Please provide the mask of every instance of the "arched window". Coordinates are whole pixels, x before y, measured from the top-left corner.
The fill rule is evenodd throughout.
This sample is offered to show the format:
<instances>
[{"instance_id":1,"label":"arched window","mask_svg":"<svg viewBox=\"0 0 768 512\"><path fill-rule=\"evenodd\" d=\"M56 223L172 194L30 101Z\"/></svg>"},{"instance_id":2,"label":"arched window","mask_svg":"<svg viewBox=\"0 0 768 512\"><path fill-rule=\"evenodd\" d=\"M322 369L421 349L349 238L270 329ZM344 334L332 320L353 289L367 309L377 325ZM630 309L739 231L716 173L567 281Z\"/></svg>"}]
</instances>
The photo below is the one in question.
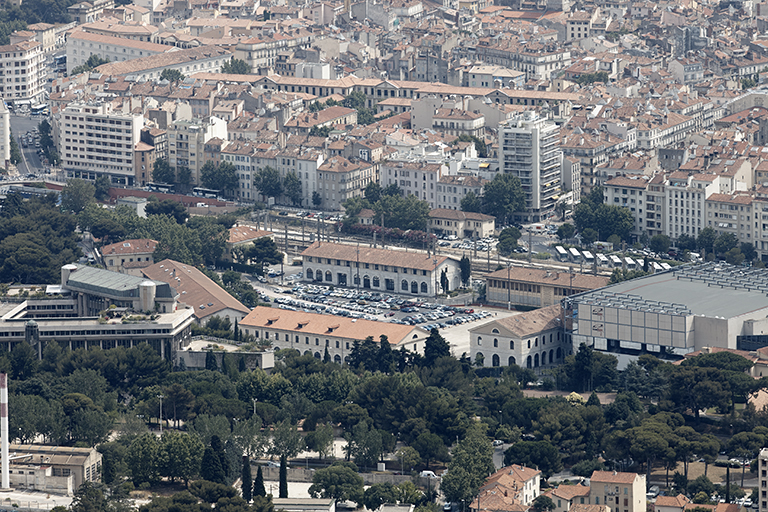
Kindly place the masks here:
<instances>
[{"instance_id":1,"label":"arched window","mask_svg":"<svg viewBox=\"0 0 768 512\"><path fill-rule=\"evenodd\" d=\"M365 288L369 288L371 287L371 283L370 278L368 275L364 275L363 280L363 287Z\"/></svg>"},{"instance_id":2,"label":"arched window","mask_svg":"<svg viewBox=\"0 0 768 512\"><path fill-rule=\"evenodd\" d=\"M549 363L550 365L554 364L554 350L550 350L549 353Z\"/></svg>"},{"instance_id":3,"label":"arched window","mask_svg":"<svg viewBox=\"0 0 768 512\"><path fill-rule=\"evenodd\" d=\"M547 356L547 352L545 350L542 354L541 362L542 366L546 365Z\"/></svg>"},{"instance_id":4,"label":"arched window","mask_svg":"<svg viewBox=\"0 0 768 512\"><path fill-rule=\"evenodd\" d=\"M307 269L306 274L307 279L312 280L313 278L313 270L311 269Z\"/></svg>"},{"instance_id":5,"label":"arched window","mask_svg":"<svg viewBox=\"0 0 768 512\"><path fill-rule=\"evenodd\" d=\"M372 282L373 287L377 288L380 287L380 279L378 276L374 276L376 277L373 277Z\"/></svg>"},{"instance_id":6,"label":"arched window","mask_svg":"<svg viewBox=\"0 0 768 512\"><path fill-rule=\"evenodd\" d=\"M482 345L482 337L478 336L477 340L477 344L478 346Z\"/></svg>"},{"instance_id":7,"label":"arched window","mask_svg":"<svg viewBox=\"0 0 768 512\"><path fill-rule=\"evenodd\" d=\"M411 284L411 293L417 294L418 292L418 284L416 281L412 281Z\"/></svg>"},{"instance_id":8,"label":"arched window","mask_svg":"<svg viewBox=\"0 0 768 512\"><path fill-rule=\"evenodd\" d=\"M332 282L332 274L330 271L326 271L325 274L325 281L330 282Z\"/></svg>"},{"instance_id":9,"label":"arched window","mask_svg":"<svg viewBox=\"0 0 768 512\"><path fill-rule=\"evenodd\" d=\"M514 348L514 340L510 340L510 350L514 350L515 346Z\"/></svg>"},{"instance_id":10,"label":"arched window","mask_svg":"<svg viewBox=\"0 0 768 512\"><path fill-rule=\"evenodd\" d=\"M499 332L499 330L495 328L492 331L493 334L498 334Z\"/></svg>"},{"instance_id":11,"label":"arched window","mask_svg":"<svg viewBox=\"0 0 768 512\"><path fill-rule=\"evenodd\" d=\"M530 355L527 357L526 364L527 368L532 368L532 359Z\"/></svg>"},{"instance_id":12,"label":"arched window","mask_svg":"<svg viewBox=\"0 0 768 512\"><path fill-rule=\"evenodd\" d=\"M539 367L539 356L540 355L536 354L534 356L534 367Z\"/></svg>"},{"instance_id":13,"label":"arched window","mask_svg":"<svg viewBox=\"0 0 768 512\"><path fill-rule=\"evenodd\" d=\"M538 345L538 337L536 337L534 341L534 347L537 347Z\"/></svg>"},{"instance_id":14,"label":"arched window","mask_svg":"<svg viewBox=\"0 0 768 512\"><path fill-rule=\"evenodd\" d=\"M359 275L355 275L353 279L355 285L359 285L360 283L360 277Z\"/></svg>"},{"instance_id":15,"label":"arched window","mask_svg":"<svg viewBox=\"0 0 768 512\"><path fill-rule=\"evenodd\" d=\"M336 354L333 359L335 364L341 364L342 360L340 355Z\"/></svg>"},{"instance_id":16,"label":"arched window","mask_svg":"<svg viewBox=\"0 0 768 512\"><path fill-rule=\"evenodd\" d=\"M321 359L321 354L319 352L315 352L314 355L315 358L317 359Z\"/></svg>"},{"instance_id":17,"label":"arched window","mask_svg":"<svg viewBox=\"0 0 768 512\"><path fill-rule=\"evenodd\" d=\"M493 342L493 346L496 347L498 347L498 339L494 338Z\"/></svg>"},{"instance_id":18,"label":"arched window","mask_svg":"<svg viewBox=\"0 0 768 512\"><path fill-rule=\"evenodd\" d=\"M554 334L550 333L549 338L550 343L552 343L553 339L553 335Z\"/></svg>"},{"instance_id":19,"label":"arched window","mask_svg":"<svg viewBox=\"0 0 768 512\"><path fill-rule=\"evenodd\" d=\"M422 282L421 285L421 293L428 293L428 287L426 283L424 282Z\"/></svg>"},{"instance_id":20,"label":"arched window","mask_svg":"<svg viewBox=\"0 0 768 512\"><path fill-rule=\"evenodd\" d=\"M562 356L561 353L561 348L557 348L556 353L557 360L560 360Z\"/></svg>"},{"instance_id":21,"label":"arched window","mask_svg":"<svg viewBox=\"0 0 768 512\"><path fill-rule=\"evenodd\" d=\"M493 367L497 367L500 366L500 359L498 355L496 354L495 353L492 357L492 365Z\"/></svg>"},{"instance_id":22,"label":"arched window","mask_svg":"<svg viewBox=\"0 0 768 512\"><path fill-rule=\"evenodd\" d=\"M508 364L509 366L516 365L516 362L515 357L511 356L510 356L508 360Z\"/></svg>"},{"instance_id":23,"label":"arched window","mask_svg":"<svg viewBox=\"0 0 768 512\"><path fill-rule=\"evenodd\" d=\"M322 271L318 270L316 273L316 279L318 282L322 282L323 278L323 276Z\"/></svg>"},{"instance_id":24,"label":"arched window","mask_svg":"<svg viewBox=\"0 0 768 512\"><path fill-rule=\"evenodd\" d=\"M531 347L531 340L527 340L527 348L530 349Z\"/></svg>"},{"instance_id":25,"label":"arched window","mask_svg":"<svg viewBox=\"0 0 768 512\"><path fill-rule=\"evenodd\" d=\"M308 350L304 352L304 355L312 355L312 352Z\"/></svg>"},{"instance_id":26,"label":"arched window","mask_svg":"<svg viewBox=\"0 0 768 512\"><path fill-rule=\"evenodd\" d=\"M408 284L407 280L402 280L401 283L401 290L403 291L407 291L408 289Z\"/></svg>"}]
</instances>

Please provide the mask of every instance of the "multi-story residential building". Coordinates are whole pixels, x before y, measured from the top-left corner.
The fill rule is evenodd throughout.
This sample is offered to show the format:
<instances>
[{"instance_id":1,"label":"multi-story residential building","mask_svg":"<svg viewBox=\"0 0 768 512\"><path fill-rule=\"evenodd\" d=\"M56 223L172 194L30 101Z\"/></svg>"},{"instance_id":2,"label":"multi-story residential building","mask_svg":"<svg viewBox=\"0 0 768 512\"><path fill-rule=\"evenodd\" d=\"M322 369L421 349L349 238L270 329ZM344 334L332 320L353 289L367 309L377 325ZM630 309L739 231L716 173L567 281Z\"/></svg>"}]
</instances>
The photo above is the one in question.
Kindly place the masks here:
<instances>
[{"instance_id":1,"label":"multi-story residential building","mask_svg":"<svg viewBox=\"0 0 768 512\"><path fill-rule=\"evenodd\" d=\"M459 136L464 135L479 137L483 135L485 124L485 118L483 114L465 110L449 109L440 108L436 110L432 116L432 124L431 128L449 135Z\"/></svg>"},{"instance_id":2,"label":"multi-story residential building","mask_svg":"<svg viewBox=\"0 0 768 512\"><path fill-rule=\"evenodd\" d=\"M234 58L247 62L255 72L262 68L267 68L275 65L277 61L278 53L303 48L309 48L314 38L312 34L304 29L297 29L289 33L277 33L270 36L264 35L244 40L238 43L235 49Z\"/></svg>"},{"instance_id":3,"label":"multi-story residential building","mask_svg":"<svg viewBox=\"0 0 768 512\"><path fill-rule=\"evenodd\" d=\"M239 199L245 201L252 201L256 199L257 192L253 187L253 177L255 169L253 156L256 152L256 144L251 141L220 141L223 143L220 147L219 157L220 161L231 163L235 167L239 182L238 190L236 194ZM211 142L211 141L206 145L206 149ZM219 139L214 139L214 141L219 141Z\"/></svg>"},{"instance_id":4,"label":"multi-story residential building","mask_svg":"<svg viewBox=\"0 0 768 512\"><path fill-rule=\"evenodd\" d=\"M600 9L596 8L593 12L581 11L572 12L566 22L566 41L571 41L589 38L592 34L592 25L598 21L600 14Z\"/></svg>"},{"instance_id":5,"label":"multi-story residential building","mask_svg":"<svg viewBox=\"0 0 768 512\"><path fill-rule=\"evenodd\" d=\"M67 38L67 74L71 73L73 69L85 63L91 55L96 55L105 60L112 62L124 61L151 55L164 53L175 50L175 48L150 42L103 35L75 29Z\"/></svg>"},{"instance_id":6,"label":"multi-story residential building","mask_svg":"<svg viewBox=\"0 0 768 512\"><path fill-rule=\"evenodd\" d=\"M759 512L768 512L768 448L762 448L758 456L758 472L760 483L760 495L757 503Z\"/></svg>"},{"instance_id":7,"label":"multi-story residential building","mask_svg":"<svg viewBox=\"0 0 768 512\"><path fill-rule=\"evenodd\" d=\"M646 190L646 203L645 207L646 211L645 220L645 231L649 237L659 234L667 234L667 225L666 221L667 217L665 213L666 198L665 175L660 172L650 180L648 188Z\"/></svg>"},{"instance_id":8,"label":"multi-story residential building","mask_svg":"<svg viewBox=\"0 0 768 512\"><path fill-rule=\"evenodd\" d=\"M713 228L718 234L729 233L735 236L739 242L754 243L753 235L755 231L752 225L752 217L753 195L747 192L728 194L711 194L706 199L706 217L707 227Z\"/></svg>"},{"instance_id":9,"label":"multi-story residential building","mask_svg":"<svg viewBox=\"0 0 768 512\"><path fill-rule=\"evenodd\" d=\"M549 497L555 505L553 512L571 512L573 507L577 505L584 506L588 499L590 491L589 486L577 485L561 485L543 494Z\"/></svg>"},{"instance_id":10,"label":"multi-story residential building","mask_svg":"<svg viewBox=\"0 0 768 512\"><path fill-rule=\"evenodd\" d=\"M453 52L456 57L498 65L512 70L525 72L525 80L547 80L552 78L552 74L571 66L571 54L569 49L561 47L554 43L529 42L527 43L519 42L517 38L507 38L498 40L494 39L482 39L475 45L458 47Z\"/></svg>"},{"instance_id":11,"label":"multi-story residential building","mask_svg":"<svg viewBox=\"0 0 768 512\"><path fill-rule=\"evenodd\" d=\"M10 113L4 102L0 102L0 160L5 169L9 169L10 159L11 134L10 127Z\"/></svg>"},{"instance_id":12,"label":"multi-story residential building","mask_svg":"<svg viewBox=\"0 0 768 512\"><path fill-rule=\"evenodd\" d=\"M227 140L227 124L225 120L213 117L189 119L180 119L175 121L168 126L168 159L171 167L177 169L183 166L190 168L192 179L192 184L196 186L200 183L200 171L205 162L205 143L215 137L223 140Z\"/></svg>"},{"instance_id":13,"label":"multi-story residential building","mask_svg":"<svg viewBox=\"0 0 768 512\"><path fill-rule=\"evenodd\" d=\"M562 165L561 176L561 187L564 193L570 192L569 202L574 205L580 203L581 193L581 163L579 159L571 156L564 156Z\"/></svg>"},{"instance_id":14,"label":"multi-story residential building","mask_svg":"<svg viewBox=\"0 0 768 512\"><path fill-rule=\"evenodd\" d=\"M652 149L669 146L678 143L683 142L688 134L696 130L696 119L685 115L670 112L668 113L655 113L647 115L638 116L637 133L637 146L641 149Z\"/></svg>"},{"instance_id":15,"label":"multi-story residential building","mask_svg":"<svg viewBox=\"0 0 768 512\"><path fill-rule=\"evenodd\" d=\"M87 1L78 2L68 7L68 12L72 20L79 24L92 22L100 16L105 9L110 9L114 8L114 0L94 0L91 2L85 2Z\"/></svg>"},{"instance_id":16,"label":"multi-story residential building","mask_svg":"<svg viewBox=\"0 0 768 512\"><path fill-rule=\"evenodd\" d=\"M154 164L158 157L155 147L148 144L140 140L135 144L134 151L134 183L138 186L146 186L147 183L152 182L152 173L154 169Z\"/></svg>"},{"instance_id":17,"label":"multi-story residential building","mask_svg":"<svg viewBox=\"0 0 768 512\"><path fill-rule=\"evenodd\" d=\"M467 176L447 175L440 178L436 186L436 195L435 208L457 210L461 210L461 202L464 197L471 192L478 197L482 196L483 187L489 180L473 176ZM384 172L381 179L385 179Z\"/></svg>"},{"instance_id":18,"label":"multi-story residential building","mask_svg":"<svg viewBox=\"0 0 768 512\"><path fill-rule=\"evenodd\" d=\"M281 349L294 349L305 355L309 354L321 360L326 351L337 365L348 361L354 344L372 336L375 342L379 343L382 336L386 336L393 350L405 349L414 353L423 353L425 340L430 334L419 326L402 325L297 311L270 308L259 306L252 310L239 324L239 328L247 335L269 341L273 347Z\"/></svg>"},{"instance_id":19,"label":"multi-story residential building","mask_svg":"<svg viewBox=\"0 0 768 512\"><path fill-rule=\"evenodd\" d=\"M593 134L588 134L579 129L564 137L560 147L565 156L577 158L580 162L581 182L581 195L588 194L595 186L599 186L600 182L596 170L599 165L607 161L610 156L634 148L636 142L609 133ZM633 128L627 135L633 137L636 132Z\"/></svg>"},{"instance_id":20,"label":"multi-story residential building","mask_svg":"<svg viewBox=\"0 0 768 512\"><path fill-rule=\"evenodd\" d=\"M559 303L550 306L493 321L470 329L470 356L478 365L494 367L515 365L533 369L552 367L562 363L567 355L572 354L573 346L564 328L562 309ZM536 496L539 491L539 486L525 494Z\"/></svg>"},{"instance_id":21,"label":"multi-story residential building","mask_svg":"<svg viewBox=\"0 0 768 512\"><path fill-rule=\"evenodd\" d=\"M512 70L499 66L483 65L481 66L472 66L463 72L461 85L465 87L482 87L493 88L499 85L516 88L523 87L525 80L525 72Z\"/></svg>"},{"instance_id":22,"label":"multi-story residential building","mask_svg":"<svg viewBox=\"0 0 768 512\"><path fill-rule=\"evenodd\" d=\"M559 127L551 121L539 118L535 112L527 111L499 125L499 171L517 176L526 195L525 202L525 211L515 213L515 218L528 222L535 222L548 218L552 213L560 191L561 169L563 155L558 146L559 138Z\"/></svg>"},{"instance_id":23,"label":"multi-story residential building","mask_svg":"<svg viewBox=\"0 0 768 512\"><path fill-rule=\"evenodd\" d=\"M40 99L44 91L43 86L46 79L44 67L44 56L41 43L30 40L7 45L0 46L0 95L9 104L17 105L35 103Z\"/></svg>"},{"instance_id":24,"label":"multi-story residential building","mask_svg":"<svg viewBox=\"0 0 768 512\"><path fill-rule=\"evenodd\" d=\"M710 222L716 219L711 216L707 216L706 212L712 212L707 208L706 201L707 197L720 192L720 186L721 178L715 174L694 174L690 175L686 172L678 171L669 175L665 186L666 228L666 235L675 240L682 234L696 237L701 230L707 226L714 227Z\"/></svg>"},{"instance_id":25,"label":"multi-story residential building","mask_svg":"<svg viewBox=\"0 0 768 512\"><path fill-rule=\"evenodd\" d=\"M113 184L127 186L134 186L136 172L134 158L135 145L140 141L140 133L144 123L143 115L137 113L114 110L111 102L98 102L82 103L72 102L58 115L59 152L62 168L72 177L94 180L101 175L108 176Z\"/></svg>"},{"instance_id":26,"label":"multi-story residential building","mask_svg":"<svg viewBox=\"0 0 768 512\"><path fill-rule=\"evenodd\" d=\"M701 62L695 59L681 58L671 60L668 66L668 71L674 76L678 83L685 84L694 84L704 80L704 68Z\"/></svg>"},{"instance_id":27,"label":"multi-story residential building","mask_svg":"<svg viewBox=\"0 0 768 512\"><path fill-rule=\"evenodd\" d=\"M646 226L644 208L644 202L647 196L646 192L649 185L650 176L642 175L636 175L634 176L617 176L608 180L604 186L604 192L607 204L625 207L630 210L633 220L632 236L639 239L642 235Z\"/></svg>"},{"instance_id":28,"label":"multi-story residential building","mask_svg":"<svg viewBox=\"0 0 768 512\"><path fill-rule=\"evenodd\" d=\"M424 161L413 161L389 160L380 167L381 182L382 188L395 183L401 190L405 196L412 195L428 202L431 208L436 208L436 185L449 168L439 163L428 163Z\"/></svg>"},{"instance_id":29,"label":"multi-story residential building","mask_svg":"<svg viewBox=\"0 0 768 512\"><path fill-rule=\"evenodd\" d=\"M131 239L102 247L102 257L107 270L120 273L133 275L138 277L142 277L141 269L151 266L154 262L154 252L158 242L151 239Z\"/></svg>"},{"instance_id":30,"label":"multi-story residential building","mask_svg":"<svg viewBox=\"0 0 768 512\"><path fill-rule=\"evenodd\" d=\"M308 134L314 128L332 127L338 125L342 126L353 125L357 123L357 110L341 106L332 106L313 113L302 113L285 122L284 126L285 130L291 133L302 134Z\"/></svg>"},{"instance_id":31,"label":"multi-story residential building","mask_svg":"<svg viewBox=\"0 0 768 512\"><path fill-rule=\"evenodd\" d=\"M333 156L323 162L317 169L317 189L322 201L323 209L338 211L342 209L342 204L348 199L354 197L363 197L366 186L372 182L379 182L378 164L373 164L359 160L351 161L339 156Z\"/></svg>"},{"instance_id":32,"label":"multi-story residential building","mask_svg":"<svg viewBox=\"0 0 768 512\"><path fill-rule=\"evenodd\" d=\"M535 498L539 496L540 490L541 470L518 465L511 465L502 468L488 477L480 489L476 501L470 506L470 510L484 511L495 510L515 510L519 507L529 507Z\"/></svg>"},{"instance_id":33,"label":"multi-story residential building","mask_svg":"<svg viewBox=\"0 0 768 512\"><path fill-rule=\"evenodd\" d=\"M590 491L589 504L600 505L606 505L610 507L611 512L644 512L646 508L646 476L634 473L603 471L595 471L592 475L590 481Z\"/></svg>"},{"instance_id":34,"label":"multi-story residential building","mask_svg":"<svg viewBox=\"0 0 768 512\"><path fill-rule=\"evenodd\" d=\"M304 280L345 287L352 287L389 293L408 294L421 297L434 297L440 287L440 274L446 271L449 285L449 291L458 288L461 284L459 261L446 256L436 255L430 256L424 253L393 251L385 249L324 242L315 242L302 253L304 273Z\"/></svg>"},{"instance_id":35,"label":"multi-story residential building","mask_svg":"<svg viewBox=\"0 0 768 512\"><path fill-rule=\"evenodd\" d=\"M469 238L476 239L488 237L493 235L495 231L495 217L480 213L459 211L461 210L435 208L431 210L429 214L429 227L431 232L437 235L450 236L457 238Z\"/></svg>"},{"instance_id":36,"label":"multi-story residential building","mask_svg":"<svg viewBox=\"0 0 768 512\"><path fill-rule=\"evenodd\" d=\"M106 63L96 68L97 72L107 75L118 76L131 76L138 80L150 80L159 78L165 69L178 70L186 76L199 72L219 73L223 64L232 60L232 53L227 49L216 46L209 45L199 47L168 52L134 59L126 61Z\"/></svg>"}]
</instances>

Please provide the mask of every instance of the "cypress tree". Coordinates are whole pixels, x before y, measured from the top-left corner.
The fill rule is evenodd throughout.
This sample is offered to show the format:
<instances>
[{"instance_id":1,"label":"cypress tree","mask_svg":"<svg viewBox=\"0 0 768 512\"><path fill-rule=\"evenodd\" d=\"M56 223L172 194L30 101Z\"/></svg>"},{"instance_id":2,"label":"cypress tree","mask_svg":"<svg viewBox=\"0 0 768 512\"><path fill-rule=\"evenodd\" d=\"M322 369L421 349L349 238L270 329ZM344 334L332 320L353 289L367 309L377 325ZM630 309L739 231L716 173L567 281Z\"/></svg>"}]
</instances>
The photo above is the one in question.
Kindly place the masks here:
<instances>
[{"instance_id":1,"label":"cypress tree","mask_svg":"<svg viewBox=\"0 0 768 512\"><path fill-rule=\"evenodd\" d=\"M254 497L259 496L266 496L266 492L262 470L262 466L258 466L257 474L253 484L253 492L252 494Z\"/></svg>"},{"instance_id":2,"label":"cypress tree","mask_svg":"<svg viewBox=\"0 0 768 512\"><path fill-rule=\"evenodd\" d=\"M241 480L242 482L242 497L246 502L250 502L252 498L253 485L251 467L248 455L243 456L243 464Z\"/></svg>"}]
</instances>

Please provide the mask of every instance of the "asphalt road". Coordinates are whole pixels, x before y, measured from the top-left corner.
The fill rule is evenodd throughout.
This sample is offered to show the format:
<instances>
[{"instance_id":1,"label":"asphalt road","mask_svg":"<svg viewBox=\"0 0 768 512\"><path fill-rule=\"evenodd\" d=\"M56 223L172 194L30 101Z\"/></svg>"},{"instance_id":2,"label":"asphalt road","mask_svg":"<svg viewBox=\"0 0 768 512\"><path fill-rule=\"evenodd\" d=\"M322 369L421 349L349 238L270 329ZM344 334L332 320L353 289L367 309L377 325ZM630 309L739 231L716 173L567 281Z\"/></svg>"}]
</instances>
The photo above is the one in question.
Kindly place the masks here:
<instances>
[{"instance_id":1,"label":"asphalt road","mask_svg":"<svg viewBox=\"0 0 768 512\"><path fill-rule=\"evenodd\" d=\"M33 144L26 148L23 147L18 137L38 127L39 122L46 118L39 116L16 116L12 115L10 118L10 123L13 134L19 144L19 147L23 154L22 160L18 166L19 174L24 175L31 173L37 174L43 171L45 167L40 158Z\"/></svg>"}]
</instances>

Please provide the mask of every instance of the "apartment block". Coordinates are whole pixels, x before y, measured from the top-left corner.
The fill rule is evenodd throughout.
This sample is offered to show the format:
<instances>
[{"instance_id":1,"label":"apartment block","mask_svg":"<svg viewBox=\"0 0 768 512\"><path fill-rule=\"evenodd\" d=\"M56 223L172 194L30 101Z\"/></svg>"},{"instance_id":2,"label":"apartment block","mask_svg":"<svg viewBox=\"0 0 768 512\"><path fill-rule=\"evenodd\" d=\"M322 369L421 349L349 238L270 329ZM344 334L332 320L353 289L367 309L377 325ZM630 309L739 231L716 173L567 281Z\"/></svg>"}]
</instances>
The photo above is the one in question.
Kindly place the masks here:
<instances>
[{"instance_id":1,"label":"apartment block","mask_svg":"<svg viewBox=\"0 0 768 512\"><path fill-rule=\"evenodd\" d=\"M560 195L561 169L563 155L558 146L559 138L559 127L551 121L539 118L535 112L527 111L499 125L499 167L501 171L518 177L526 196L525 211L515 213L515 219L534 223L547 218L553 213L555 204Z\"/></svg>"},{"instance_id":2,"label":"apartment block","mask_svg":"<svg viewBox=\"0 0 768 512\"><path fill-rule=\"evenodd\" d=\"M610 205L621 206L630 210L634 221L632 235L638 239L642 236L645 228L645 217L644 210L646 209L644 203L647 196L646 192L649 185L650 177L645 175L633 176L617 176L607 181L604 186L604 191L606 203Z\"/></svg>"},{"instance_id":3,"label":"apartment block","mask_svg":"<svg viewBox=\"0 0 768 512\"><path fill-rule=\"evenodd\" d=\"M436 203L435 208L458 210L461 209L461 201L468 193L472 192L478 197L482 195L483 187L489 180L473 176L460 176L450 175L448 176L442 176L439 180L436 187Z\"/></svg>"},{"instance_id":4,"label":"apartment block","mask_svg":"<svg viewBox=\"0 0 768 512\"><path fill-rule=\"evenodd\" d=\"M590 504L608 506L612 512L646 512L646 476L634 473L603 471L595 471L590 480L590 495L589 500Z\"/></svg>"},{"instance_id":5,"label":"apartment block","mask_svg":"<svg viewBox=\"0 0 768 512\"><path fill-rule=\"evenodd\" d=\"M380 173L382 178L381 185L385 187L392 184L397 184L405 196L412 195L428 202L431 208L437 208L436 191L436 186L441 178L449 169L440 163L428 163L424 161L389 161L382 165Z\"/></svg>"},{"instance_id":6,"label":"apartment block","mask_svg":"<svg viewBox=\"0 0 768 512\"><path fill-rule=\"evenodd\" d=\"M200 184L200 171L205 162L205 144L214 137L225 140L227 139L227 125L225 120L214 117L183 119L177 120L170 124L167 131L168 143L168 157L170 166L178 170L179 167L185 166L190 169L192 178L192 185L196 186Z\"/></svg>"},{"instance_id":7,"label":"apartment block","mask_svg":"<svg viewBox=\"0 0 768 512\"><path fill-rule=\"evenodd\" d=\"M44 56L41 43L31 40L0 46L0 94L7 103L16 105L24 103L35 103L41 98L45 78L44 71Z\"/></svg>"},{"instance_id":8,"label":"apartment block","mask_svg":"<svg viewBox=\"0 0 768 512\"><path fill-rule=\"evenodd\" d=\"M70 74L73 69L85 63L91 55L97 55L101 58L113 62L124 61L173 51L176 48L144 41L105 35L78 30L71 33L67 39L67 73Z\"/></svg>"},{"instance_id":9,"label":"apartment block","mask_svg":"<svg viewBox=\"0 0 768 512\"><path fill-rule=\"evenodd\" d=\"M144 123L143 115L113 110L112 102L90 102L88 103L70 103L61 113L57 120L59 125L59 151L62 161L61 165L71 177L93 180L102 175L109 176L114 185L133 186L135 181L134 152L136 144L140 141L140 133Z\"/></svg>"},{"instance_id":10,"label":"apartment block","mask_svg":"<svg viewBox=\"0 0 768 512\"><path fill-rule=\"evenodd\" d=\"M690 175L686 172L678 171L669 175L665 188L665 202L667 215L666 234L673 239L677 239L680 235L685 234L696 237L703 228L708 226L713 227L711 223L714 219L710 214L705 220L705 211L713 212L706 208L705 202L710 195L720 192L721 177L715 174L696 174Z\"/></svg>"}]
</instances>

